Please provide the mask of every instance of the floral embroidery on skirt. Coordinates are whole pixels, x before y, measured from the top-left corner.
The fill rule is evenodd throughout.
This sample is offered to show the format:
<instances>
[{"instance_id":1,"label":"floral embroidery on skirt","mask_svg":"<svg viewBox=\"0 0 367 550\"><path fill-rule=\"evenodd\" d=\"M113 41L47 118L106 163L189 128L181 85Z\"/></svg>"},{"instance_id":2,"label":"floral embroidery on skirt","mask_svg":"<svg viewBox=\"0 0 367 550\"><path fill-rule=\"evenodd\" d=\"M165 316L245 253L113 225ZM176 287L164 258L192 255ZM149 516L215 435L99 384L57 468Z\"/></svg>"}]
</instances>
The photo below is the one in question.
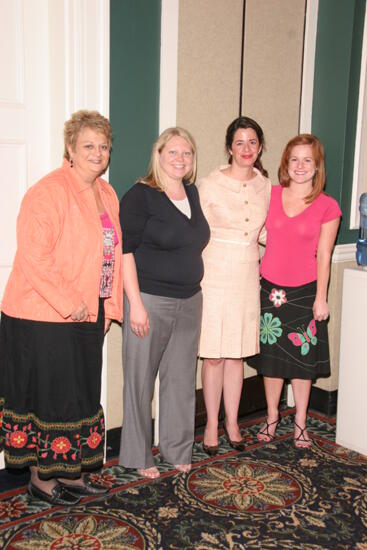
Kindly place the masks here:
<instances>
[{"instance_id":1,"label":"floral embroidery on skirt","mask_svg":"<svg viewBox=\"0 0 367 550\"><path fill-rule=\"evenodd\" d=\"M257 369L259 373L270 377L312 379L330 375L329 347L328 343L327 322L316 322L313 316L313 307L316 291L316 281L297 287L288 287L280 286L263 278L261 284L260 350L260 354L248 359L247 363Z\"/></svg>"}]
</instances>

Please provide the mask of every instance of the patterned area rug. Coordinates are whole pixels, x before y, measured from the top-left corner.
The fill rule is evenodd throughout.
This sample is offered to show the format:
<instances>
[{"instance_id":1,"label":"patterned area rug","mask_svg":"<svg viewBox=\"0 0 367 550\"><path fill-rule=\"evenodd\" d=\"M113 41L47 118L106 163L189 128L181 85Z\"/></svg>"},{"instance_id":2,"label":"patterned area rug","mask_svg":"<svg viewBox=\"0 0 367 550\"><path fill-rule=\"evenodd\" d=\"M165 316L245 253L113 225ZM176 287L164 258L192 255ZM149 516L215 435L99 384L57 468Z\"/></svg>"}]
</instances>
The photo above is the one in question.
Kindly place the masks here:
<instances>
[{"instance_id":1,"label":"patterned area rug","mask_svg":"<svg viewBox=\"0 0 367 550\"><path fill-rule=\"evenodd\" d=\"M73 508L54 508L43 502L29 499L24 486L0 494L0 548L28 550L68 550L196 549L200 550L249 549L348 549L367 550L367 458L335 444L335 422L311 413L308 425L313 444L309 450L297 450L293 444L293 414L286 410L278 427L276 441L266 444L258 443L256 434L261 424L261 419L249 421L240 425L247 444L246 451L241 453L232 450L221 435L219 455L211 459L203 452L199 437L194 450L194 467L189 474L180 474L157 456L157 464L162 474L159 479L148 481L139 478L135 472L118 467L115 460L108 463L101 474L95 475L96 482L111 489L105 498L89 497Z\"/></svg>"}]
</instances>

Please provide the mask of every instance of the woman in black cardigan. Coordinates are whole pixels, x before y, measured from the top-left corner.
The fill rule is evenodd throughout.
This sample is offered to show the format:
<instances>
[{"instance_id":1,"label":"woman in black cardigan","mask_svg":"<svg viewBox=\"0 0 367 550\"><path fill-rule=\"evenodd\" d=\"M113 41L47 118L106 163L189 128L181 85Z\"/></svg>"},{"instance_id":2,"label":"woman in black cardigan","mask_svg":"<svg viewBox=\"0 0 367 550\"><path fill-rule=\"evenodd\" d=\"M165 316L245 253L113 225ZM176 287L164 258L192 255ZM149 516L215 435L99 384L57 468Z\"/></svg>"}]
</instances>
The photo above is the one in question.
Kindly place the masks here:
<instances>
[{"instance_id":1,"label":"woman in black cardigan","mask_svg":"<svg viewBox=\"0 0 367 550\"><path fill-rule=\"evenodd\" d=\"M120 201L120 219L124 237L124 289L125 321L123 331L124 408L119 465L130 468L137 468L141 476L152 478L160 476L152 455L151 408L155 378L158 371L160 380L159 446L162 456L183 473L191 469L191 457L194 436L196 361L202 309L201 281L203 274L202 251L209 239L209 228L200 206L197 189L193 183L196 175L196 148L193 139L188 132L180 128L170 128L163 132L154 145L148 174L132 187Z\"/></svg>"}]
</instances>

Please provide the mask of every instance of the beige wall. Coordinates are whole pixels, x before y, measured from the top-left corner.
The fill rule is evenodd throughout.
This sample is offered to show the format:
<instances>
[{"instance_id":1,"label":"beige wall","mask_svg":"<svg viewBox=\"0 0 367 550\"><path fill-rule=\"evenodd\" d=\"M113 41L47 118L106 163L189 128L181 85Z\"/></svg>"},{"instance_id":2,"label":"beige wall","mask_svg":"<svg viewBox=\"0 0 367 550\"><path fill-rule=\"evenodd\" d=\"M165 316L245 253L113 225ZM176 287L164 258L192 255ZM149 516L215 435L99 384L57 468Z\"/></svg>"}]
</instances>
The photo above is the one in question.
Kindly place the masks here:
<instances>
[{"instance_id":1,"label":"beige wall","mask_svg":"<svg viewBox=\"0 0 367 550\"><path fill-rule=\"evenodd\" d=\"M199 156L198 177L205 175L217 165L226 161L224 146L225 131L228 125L239 113L241 62L242 0L231 0L230 4L221 0L185 0L180 2L179 21L177 123L191 131L197 141ZM298 131L301 82L305 0L282 0L246 0L242 113L256 119L264 129L266 141L266 151L264 155L264 164L269 171L272 181L277 182L277 171L282 150L287 141Z\"/></svg>"},{"instance_id":2,"label":"beige wall","mask_svg":"<svg viewBox=\"0 0 367 550\"><path fill-rule=\"evenodd\" d=\"M228 3L221 0L181 0L179 14L178 71L177 124L187 128L193 135L198 145L198 177L205 175L216 166L226 162L224 143L225 131L228 125L239 113L240 68L241 58L242 0L232 0Z\"/></svg>"},{"instance_id":3,"label":"beige wall","mask_svg":"<svg viewBox=\"0 0 367 550\"><path fill-rule=\"evenodd\" d=\"M242 0L233 0L230 4L221 0L185 0L180 2L179 25L177 123L189 129L196 139L199 155L198 177L206 174L219 164L226 162L224 146L225 131L229 123L239 114L242 32ZM246 0L242 113L256 119L263 128L266 140L266 149L263 160L272 180L277 182L276 176L282 149L287 141L298 132L299 111L301 87L303 36L305 1L289 0ZM245 365L245 377L254 375L257 371ZM200 368L199 361L197 387L201 389ZM287 78L287 86L283 85Z\"/></svg>"},{"instance_id":4,"label":"beige wall","mask_svg":"<svg viewBox=\"0 0 367 550\"><path fill-rule=\"evenodd\" d=\"M339 359L341 316L343 277L344 268L356 267L356 262L347 262L333 263L331 267L331 274L328 299L330 312L330 318L328 326L330 351L331 373L331 377L320 379L316 382L315 386L328 391L333 391L338 388L339 374Z\"/></svg>"},{"instance_id":5,"label":"beige wall","mask_svg":"<svg viewBox=\"0 0 367 550\"><path fill-rule=\"evenodd\" d=\"M121 326L117 323L112 323L111 328L108 334L107 343L107 393L106 420L107 429L121 427L123 418L122 401L123 382L122 359L122 347L123 343ZM155 413L155 401L153 398L152 407L152 416L154 419Z\"/></svg>"},{"instance_id":6,"label":"beige wall","mask_svg":"<svg viewBox=\"0 0 367 550\"><path fill-rule=\"evenodd\" d=\"M226 127L239 113L242 15L243 0L181 0L179 5L177 123L191 131L197 143L199 156L198 177L203 176L219 164L226 162L224 140ZM281 152L286 142L298 132L301 85L303 36L305 0L246 0L243 90L243 113L256 119L264 129L267 147L263 160L273 182L277 183L277 172ZM121 328L113 324L108 341L107 428L122 426L122 389ZM318 387L331 391L338 387L339 344L342 272L347 263L333 264L329 296L331 315L329 327L332 369L331 377L317 382ZM252 376L257 372L245 365L245 376ZM197 376L197 387L201 388L200 361Z\"/></svg>"},{"instance_id":7,"label":"beige wall","mask_svg":"<svg viewBox=\"0 0 367 550\"><path fill-rule=\"evenodd\" d=\"M263 165L268 171L272 183L278 183L277 173L282 150L289 139L298 133L301 89L302 60L305 4L305 0L246 0L245 39L243 88L243 113L258 121L264 131L266 146L263 156Z\"/></svg>"},{"instance_id":8,"label":"beige wall","mask_svg":"<svg viewBox=\"0 0 367 550\"><path fill-rule=\"evenodd\" d=\"M107 349L107 396L106 421L107 429L122 426L122 393L123 385L122 362L122 333L121 326L117 323L112 323L111 328L108 334L106 343Z\"/></svg>"}]
</instances>

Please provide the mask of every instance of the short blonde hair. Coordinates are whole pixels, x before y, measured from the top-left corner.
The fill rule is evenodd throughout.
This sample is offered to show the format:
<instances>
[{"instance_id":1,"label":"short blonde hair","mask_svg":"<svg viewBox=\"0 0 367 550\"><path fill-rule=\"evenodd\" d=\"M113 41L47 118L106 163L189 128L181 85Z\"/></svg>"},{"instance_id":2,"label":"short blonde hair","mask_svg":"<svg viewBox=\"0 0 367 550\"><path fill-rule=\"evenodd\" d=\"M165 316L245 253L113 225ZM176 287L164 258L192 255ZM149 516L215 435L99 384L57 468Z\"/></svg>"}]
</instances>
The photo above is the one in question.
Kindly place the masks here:
<instances>
[{"instance_id":1,"label":"short blonde hair","mask_svg":"<svg viewBox=\"0 0 367 550\"><path fill-rule=\"evenodd\" d=\"M112 129L109 120L96 111L80 110L72 114L71 118L64 123L64 158L70 161L70 156L68 151L68 147L74 150L80 132L86 128L89 128L95 131L103 134L106 138L109 149L110 151L112 147Z\"/></svg>"},{"instance_id":2,"label":"short blonde hair","mask_svg":"<svg viewBox=\"0 0 367 550\"><path fill-rule=\"evenodd\" d=\"M311 134L300 134L291 139L287 144L283 152L279 169L278 174L280 185L284 187L289 187L290 183L290 178L288 172L288 163L293 147L300 145L311 145L313 152L313 157L316 169L313 179L313 188L310 194L305 197L305 202L310 203L317 198L323 190L325 185L326 173L325 174L324 147L318 138Z\"/></svg>"},{"instance_id":3,"label":"short blonde hair","mask_svg":"<svg viewBox=\"0 0 367 550\"><path fill-rule=\"evenodd\" d=\"M137 180L140 182L163 191L164 191L164 185L162 177L159 156L164 147L172 137L179 136L186 140L190 146L193 154L193 163L192 168L189 173L185 177L185 181L191 184L195 181L197 166L197 153L195 141L188 131L179 127L173 127L167 129L163 132L160 135L153 146L149 167L146 176Z\"/></svg>"}]
</instances>

